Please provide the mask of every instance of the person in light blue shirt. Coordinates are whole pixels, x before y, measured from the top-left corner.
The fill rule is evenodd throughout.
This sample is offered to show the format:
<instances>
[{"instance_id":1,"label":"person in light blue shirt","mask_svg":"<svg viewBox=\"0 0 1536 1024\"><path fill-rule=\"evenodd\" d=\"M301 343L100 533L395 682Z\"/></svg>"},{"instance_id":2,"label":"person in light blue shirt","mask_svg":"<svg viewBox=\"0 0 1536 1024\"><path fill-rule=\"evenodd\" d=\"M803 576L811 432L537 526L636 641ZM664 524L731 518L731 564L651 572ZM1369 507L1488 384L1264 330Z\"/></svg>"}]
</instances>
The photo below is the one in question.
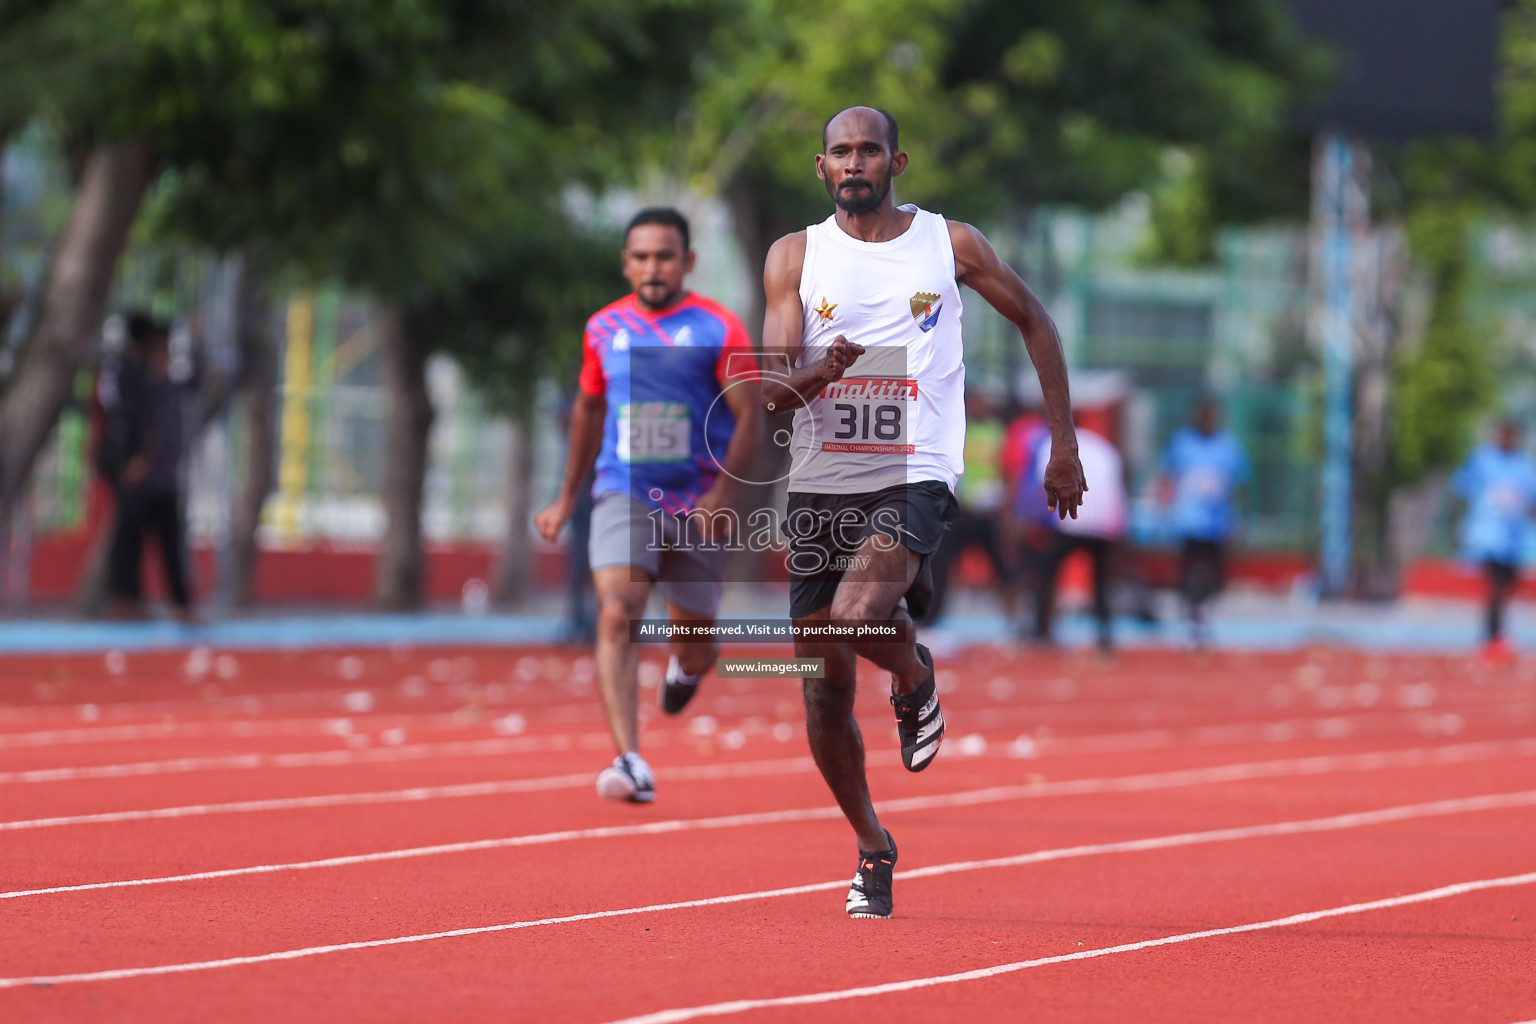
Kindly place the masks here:
<instances>
[{"instance_id":1,"label":"person in light blue shirt","mask_svg":"<svg viewBox=\"0 0 1536 1024\"><path fill-rule=\"evenodd\" d=\"M1523 431L1517 421L1505 420L1497 427L1495 443L1478 446L1450 481L1453 492L1467 503L1466 513L1461 524L1460 539L1464 557L1483 566L1489 582L1486 616L1487 655L1506 661L1510 654L1503 638L1504 610L1516 585L1531 515L1536 503L1536 462L1522 449Z\"/></svg>"},{"instance_id":2,"label":"person in light blue shirt","mask_svg":"<svg viewBox=\"0 0 1536 1024\"><path fill-rule=\"evenodd\" d=\"M1186 605L1195 643L1206 642L1205 605L1221 590L1224 580L1226 548L1239 522L1234 492L1251 477L1250 463L1239 439L1230 431L1222 429L1216 401L1207 397L1196 404L1190 424L1175 433L1165 451L1161 465L1162 493L1172 530L1180 543L1180 589Z\"/></svg>"}]
</instances>

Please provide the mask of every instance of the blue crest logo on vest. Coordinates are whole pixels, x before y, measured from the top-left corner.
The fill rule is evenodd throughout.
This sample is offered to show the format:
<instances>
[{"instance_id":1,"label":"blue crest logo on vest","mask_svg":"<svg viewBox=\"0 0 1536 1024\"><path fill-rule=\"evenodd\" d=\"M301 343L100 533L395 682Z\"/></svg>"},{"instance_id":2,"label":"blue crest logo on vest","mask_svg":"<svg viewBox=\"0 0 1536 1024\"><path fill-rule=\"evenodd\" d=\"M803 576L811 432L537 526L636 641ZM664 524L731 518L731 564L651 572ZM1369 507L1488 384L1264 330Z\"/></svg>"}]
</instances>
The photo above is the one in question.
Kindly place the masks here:
<instances>
[{"instance_id":1,"label":"blue crest logo on vest","mask_svg":"<svg viewBox=\"0 0 1536 1024\"><path fill-rule=\"evenodd\" d=\"M942 307L941 297L935 293L917 292L910 300L912 314L920 329L925 333L931 331L938 321Z\"/></svg>"}]
</instances>

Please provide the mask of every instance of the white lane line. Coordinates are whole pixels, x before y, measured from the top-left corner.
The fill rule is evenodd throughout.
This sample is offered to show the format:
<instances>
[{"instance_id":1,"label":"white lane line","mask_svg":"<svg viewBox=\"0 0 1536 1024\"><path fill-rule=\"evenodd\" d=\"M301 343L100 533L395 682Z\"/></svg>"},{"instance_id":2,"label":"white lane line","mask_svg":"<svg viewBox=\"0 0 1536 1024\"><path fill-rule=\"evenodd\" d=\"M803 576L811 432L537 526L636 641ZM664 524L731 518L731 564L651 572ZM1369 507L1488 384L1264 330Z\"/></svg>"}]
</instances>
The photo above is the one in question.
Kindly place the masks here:
<instances>
[{"instance_id":1,"label":"white lane line","mask_svg":"<svg viewBox=\"0 0 1536 1024\"><path fill-rule=\"evenodd\" d=\"M541 778L469 783L378 792L349 793L95 813L0 822L0 832L64 826L194 817L206 815L385 804L500 795L577 787L591 781L585 773ZM1297 759L1246 763L1117 778L1111 781L1121 790L1244 780L1282 775L1302 775L1345 770L1373 770L1496 758L1536 756L1536 737L1516 740L1490 741L1354 755L1328 755ZM1062 782L995 787L942 797L917 797L885 803L893 809L985 803L1048 794L1104 792L1105 779L1088 779ZM744 770L746 774L768 774L770 768ZM717 769L723 773L738 770L724 764ZM942 801L931 805L924 802L935 799ZM776 762L757 762L768 767ZM715 768L703 765L701 772Z\"/></svg>"},{"instance_id":2,"label":"white lane line","mask_svg":"<svg viewBox=\"0 0 1536 1024\"><path fill-rule=\"evenodd\" d=\"M608 733L585 733L464 740L377 747L282 753L253 752L210 756L196 756L127 763L0 771L0 785L111 779L217 771L344 766L419 760L498 756L553 750L585 749L609 744ZM1027 737L1028 756L1115 752L1183 746L1217 746L1259 739L1280 743L1304 739L1346 739L1355 736L1355 719L1374 720L1382 715L1363 713L1299 719L1058 737ZM1441 715L1415 712L1400 715L1430 737L1446 735ZM346 737L354 726L349 719L344 724L333 720L328 730L333 736Z\"/></svg>"},{"instance_id":3,"label":"white lane line","mask_svg":"<svg viewBox=\"0 0 1536 1024\"><path fill-rule=\"evenodd\" d=\"M201 817L212 814L243 814L390 803L407 803L566 789L581 785L586 775L573 774L442 786L424 786L386 791L234 801L230 803L203 803L129 811L109 811L0 822L0 833L81 824L96 824ZM1266 761L1128 777L1148 779L1154 788L1164 788L1164 778L1193 778L1192 784L1176 781L1171 785L1199 785L1205 781L1222 781L1248 778L1264 778L1269 770L1288 775L1350 770L1339 766L1362 765L1368 769L1399 768L1499 757L1529 757L1536 754L1536 736L1515 740L1487 740L1483 742L1365 754L1343 754L1278 761ZM1039 794L1040 784L979 789L968 794L968 803L988 803ZM1045 788L1070 788L1063 792L1101 792L1099 779L1044 783ZM885 806L926 800L930 797L910 797L907 801L895 800ZM941 798L949 801L967 794ZM961 804L933 804L937 806L957 806ZM1129 788L1129 779L1120 781Z\"/></svg>"},{"instance_id":4,"label":"white lane line","mask_svg":"<svg viewBox=\"0 0 1536 1024\"><path fill-rule=\"evenodd\" d=\"M595 775L589 771L564 775L448 785L379 792L331 794L309 797L278 798L217 804L204 804L0 822L0 832L81 824L182 818L228 813L250 813L267 811L423 801L544 791L592 786ZM708 765L684 766L660 770L661 779L700 780L737 778L811 771L816 767L809 756L791 758ZM868 758L877 764L897 761L895 752L875 752Z\"/></svg>"},{"instance_id":5,"label":"white lane line","mask_svg":"<svg viewBox=\"0 0 1536 1024\"><path fill-rule=\"evenodd\" d=\"M403 725L420 729L464 730L467 722L450 712L436 712L419 715L403 714L348 714L338 709L338 713L298 718L244 719L229 721L176 721L136 724L85 726L72 728L0 734L0 750L15 748L37 748L94 743L121 743L161 739L241 738L337 735L337 725L344 722L365 724L372 730Z\"/></svg>"},{"instance_id":6,"label":"white lane line","mask_svg":"<svg viewBox=\"0 0 1536 1024\"><path fill-rule=\"evenodd\" d=\"M672 1009L626 1018L611 1024L674 1024L703 1017L723 1016L764 1008L812 1005L908 991L915 989L985 979L1034 968L1190 942L1208 938L1288 927L1322 920L1450 898L1474 892L1536 884L1536 872L1523 874L1458 883L1415 893L1308 912L1253 923L1204 930L1023 961L957 973L855 988L785 997L737 1000L695 1007Z\"/></svg>"},{"instance_id":7,"label":"white lane line","mask_svg":"<svg viewBox=\"0 0 1536 1024\"><path fill-rule=\"evenodd\" d=\"M676 819L632 825L565 830L290 862L276 863L143 878L47 887L0 892L0 900L62 893L170 884L290 871L298 871L574 841L835 819L841 813L835 806L752 813L697 819ZM1081 780L1011 788L1014 798L1039 798L1121 790L1142 790L1196 785L1208 780L1231 781L1232 767L1269 768L1298 762L1270 762L1255 766L1225 766L1202 770L1204 776L1181 772ZM1391 815L1415 816L1415 807L1426 813L1451 813L1507 806L1522 806L1529 793L1436 802L1372 813L1381 821L1398 820ZM974 804L978 795L997 791L962 792L943 796L909 798L876 802L877 812L885 814ZM979 866L1007 866L1049 859L1054 855L1038 853L996 862L974 862ZM1276 777L1275 771L1247 777ZM1347 814L1339 818L1321 821L1356 820ZM1374 823L1375 819L1359 819L1364 824ZM935 869L921 869L927 873L942 873ZM1227 836L1227 830L1218 830L1218 835Z\"/></svg>"},{"instance_id":8,"label":"white lane line","mask_svg":"<svg viewBox=\"0 0 1536 1024\"><path fill-rule=\"evenodd\" d=\"M268 717L220 718L213 720L170 720L145 722L134 724L102 724L9 733L0 732L0 750L58 747L96 743L129 743L143 740L286 737L338 735L338 727L354 726L358 732L377 732L398 726L409 731L462 733L472 729L484 729L489 721L514 710L526 717L564 709L567 705L520 706L499 705L483 709L483 717L468 718L460 711L398 709L373 712L350 712L339 706L310 714L295 712L293 717L277 717L283 710L267 708ZM206 714L209 709L201 704L194 710ZM588 707L594 704L590 701L568 707ZM232 700L244 707L245 697Z\"/></svg>"},{"instance_id":9,"label":"white lane line","mask_svg":"<svg viewBox=\"0 0 1536 1024\"><path fill-rule=\"evenodd\" d=\"M318 767L507 755L520 753L570 750L582 745L586 736L561 735L454 741L440 743L282 753L255 753L179 758L156 761L90 766L79 766L0 772L0 784L30 783L124 778L207 771Z\"/></svg>"},{"instance_id":10,"label":"white lane line","mask_svg":"<svg viewBox=\"0 0 1536 1024\"><path fill-rule=\"evenodd\" d=\"M1519 793L1480 796L1351 813L1324 818L1220 829L1117 842L1045 850L1009 857L953 863L896 872L899 881L979 870L1012 867L1056 860L1162 849L1270 836L1325 832L1475 811L1536 805L1536 790ZM848 884L844 879L768 890L444 931L310 947L242 957L44 977L0 979L0 988L25 985L117 980L154 975L181 973L308 957L338 952L611 918L787 897L841 889Z\"/></svg>"},{"instance_id":11,"label":"white lane line","mask_svg":"<svg viewBox=\"0 0 1536 1024\"><path fill-rule=\"evenodd\" d=\"M323 718L263 722L209 723L173 722L146 724L94 726L0 734L0 749L45 747L98 742L134 742L146 739L225 737L231 736L314 735L325 734L327 723L335 721L338 716Z\"/></svg>"}]
</instances>

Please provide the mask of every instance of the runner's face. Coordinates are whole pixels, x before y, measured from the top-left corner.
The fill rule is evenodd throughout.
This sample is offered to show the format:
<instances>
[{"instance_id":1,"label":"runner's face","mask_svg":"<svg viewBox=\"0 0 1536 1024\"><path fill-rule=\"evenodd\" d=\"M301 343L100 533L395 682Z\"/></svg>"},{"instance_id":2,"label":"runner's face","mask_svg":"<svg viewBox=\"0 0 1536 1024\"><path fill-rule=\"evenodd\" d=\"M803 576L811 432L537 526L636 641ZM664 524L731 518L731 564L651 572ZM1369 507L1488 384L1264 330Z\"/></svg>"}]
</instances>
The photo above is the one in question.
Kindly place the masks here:
<instances>
[{"instance_id":1,"label":"runner's face","mask_svg":"<svg viewBox=\"0 0 1536 1024\"><path fill-rule=\"evenodd\" d=\"M889 198L893 177L901 173L906 163L906 153L891 153L884 119L875 113L855 110L839 116L827 128L826 153L817 156L817 171L835 204L846 212L856 214L867 213L881 206Z\"/></svg>"},{"instance_id":2,"label":"runner's face","mask_svg":"<svg viewBox=\"0 0 1536 1024\"><path fill-rule=\"evenodd\" d=\"M641 224L630 231L623 254L623 274L644 307L651 309L662 309L674 304L682 295L685 277L693 268L695 254L684 249L681 232L670 225Z\"/></svg>"}]
</instances>

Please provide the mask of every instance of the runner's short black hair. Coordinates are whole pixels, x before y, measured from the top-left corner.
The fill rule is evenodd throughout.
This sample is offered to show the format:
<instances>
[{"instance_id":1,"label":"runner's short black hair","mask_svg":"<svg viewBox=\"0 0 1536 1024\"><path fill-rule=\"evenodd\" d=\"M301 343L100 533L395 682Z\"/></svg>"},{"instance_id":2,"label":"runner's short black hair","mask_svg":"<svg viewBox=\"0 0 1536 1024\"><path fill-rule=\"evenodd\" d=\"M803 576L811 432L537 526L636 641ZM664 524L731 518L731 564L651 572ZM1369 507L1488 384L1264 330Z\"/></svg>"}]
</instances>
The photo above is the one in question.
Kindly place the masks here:
<instances>
[{"instance_id":1,"label":"runner's short black hair","mask_svg":"<svg viewBox=\"0 0 1536 1024\"><path fill-rule=\"evenodd\" d=\"M639 211L630 221L625 231L626 246L630 234L636 227L653 224L672 227L679 231L682 238L684 251L688 251L691 247L689 222L681 212L671 207L649 207Z\"/></svg>"},{"instance_id":2,"label":"runner's short black hair","mask_svg":"<svg viewBox=\"0 0 1536 1024\"><path fill-rule=\"evenodd\" d=\"M143 346L160 336L170 334L170 325L157 320L148 312L141 310L132 310L125 316L127 337L134 345Z\"/></svg>"},{"instance_id":3,"label":"runner's short black hair","mask_svg":"<svg viewBox=\"0 0 1536 1024\"><path fill-rule=\"evenodd\" d=\"M885 118L887 130L887 140L890 150L893 154L899 150L899 131L897 122L893 115L881 108L870 107ZM823 150L827 145L827 131L830 126L831 121L844 111L840 110L832 115L824 122L823 131Z\"/></svg>"}]
</instances>

